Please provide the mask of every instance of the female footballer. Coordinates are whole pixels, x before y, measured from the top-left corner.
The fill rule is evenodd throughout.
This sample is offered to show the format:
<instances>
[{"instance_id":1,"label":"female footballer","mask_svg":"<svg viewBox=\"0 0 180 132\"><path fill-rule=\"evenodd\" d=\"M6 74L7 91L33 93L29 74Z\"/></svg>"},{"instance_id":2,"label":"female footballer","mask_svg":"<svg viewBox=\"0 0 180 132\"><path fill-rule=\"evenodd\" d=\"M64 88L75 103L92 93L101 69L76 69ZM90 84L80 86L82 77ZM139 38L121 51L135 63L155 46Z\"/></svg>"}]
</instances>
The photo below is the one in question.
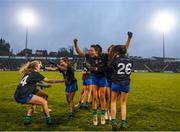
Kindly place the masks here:
<instances>
[{"instance_id":1,"label":"female footballer","mask_svg":"<svg viewBox=\"0 0 180 132\"><path fill-rule=\"evenodd\" d=\"M106 95L107 103L107 110L106 114L107 112L106 120L108 116L109 120L111 120L111 113L110 108L111 100L110 102L111 98L111 87L112 83L111 79L112 75L111 69L108 68L110 67L108 67L106 72L107 72L107 92L106 90L107 94L106 92L107 97ZM124 45L123 45L125 49L128 49L130 44L133 33L131 32L127 32L128 37L127 40ZM115 45L111 45L111 47L110 45L107 51L108 51L108 65L112 62L112 54L113 54L112 50Z\"/></svg>"},{"instance_id":2,"label":"female footballer","mask_svg":"<svg viewBox=\"0 0 180 132\"><path fill-rule=\"evenodd\" d=\"M109 66L112 70L112 74L113 72L111 79L112 83L111 88L111 110L112 126L112 130L116 130L117 129L116 116L116 103L118 95L120 94L121 110L121 122L120 126L121 128L125 128L126 126L126 102L127 98L130 88L130 77L132 69L132 64L128 57L126 55L127 50L124 45L115 45L117 46L113 46L112 52L113 52L112 62L109 65Z\"/></svg>"},{"instance_id":3,"label":"female footballer","mask_svg":"<svg viewBox=\"0 0 180 132\"><path fill-rule=\"evenodd\" d=\"M69 117L70 118L74 116L74 100L73 102L75 94L78 89L77 81L74 74L74 70L68 63L68 58L64 57L62 57L59 62L60 63L56 65L56 68L51 68L47 67L44 69L49 70L51 70L56 71L54 70L59 70L60 73L62 73L64 78L66 87L65 92L66 98L70 108Z\"/></svg>"},{"instance_id":4,"label":"female footballer","mask_svg":"<svg viewBox=\"0 0 180 132\"><path fill-rule=\"evenodd\" d=\"M110 108L111 100L111 85L112 83L111 78L112 74L111 69L107 67L106 76L107 74L107 83L106 98L107 106L106 117L105 115L107 121L107 119L111 120ZM111 45L108 49L107 52L108 50L108 65L112 60L110 59L112 59L110 54L113 53L111 51L113 46L115 45Z\"/></svg>"},{"instance_id":5,"label":"female footballer","mask_svg":"<svg viewBox=\"0 0 180 132\"><path fill-rule=\"evenodd\" d=\"M84 61L83 63L82 78L83 83L82 84L82 89L78 105L80 109L81 108L83 107L83 103L86 102L86 104L85 104L87 109L90 109L90 96L91 92L90 87L91 89L90 84L91 86L90 71L90 66L87 61Z\"/></svg>"},{"instance_id":6,"label":"female footballer","mask_svg":"<svg viewBox=\"0 0 180 132\"><path fill-rule=\"evenodd\" d=\"M32 61L25 64L25 65L21 67L19 72L23 75L23 77L16 89L14 96L15 99L17 103L26 104L30 104L31 106L26 115L24 122L25 125L30 124L32 119L31 117L34 111L34 105L40 105L43 107L43 111L46 117L46 122L48 125L52 124L52 121L49 112L48 107L48 103L46 95L44 95L37 89L36 88L36 83L43 81L49 83L59 83L64 82L64 78L63 80L51 80L45 77L39 73L41 65L42 64L38 61Z\"/></svg>"},{"instance_id":7,"label":"female footballer","mask_svg":"<svg viewBox=\"0 0 180 132\"><path fill-rule=\"evenodd\" d=\"M100 46L98 45L91 45L90 49L88 54L86 54L80 50L80 49L78 46L78 40L76 39L74 39L74 44L76 51L81 57L85 57L88 62L91 66L91 83L93 99L92 103L93 115L93 123L94 125L98 125L97 108L97 101L99 96L101 107L101 123L102 125L106 123L105 117L106 107L106 100L105 96L106 92L106 68L105 70L107 63L107 56L103 54L101 54L102 50Z\"/></svg>"}]
</instances>

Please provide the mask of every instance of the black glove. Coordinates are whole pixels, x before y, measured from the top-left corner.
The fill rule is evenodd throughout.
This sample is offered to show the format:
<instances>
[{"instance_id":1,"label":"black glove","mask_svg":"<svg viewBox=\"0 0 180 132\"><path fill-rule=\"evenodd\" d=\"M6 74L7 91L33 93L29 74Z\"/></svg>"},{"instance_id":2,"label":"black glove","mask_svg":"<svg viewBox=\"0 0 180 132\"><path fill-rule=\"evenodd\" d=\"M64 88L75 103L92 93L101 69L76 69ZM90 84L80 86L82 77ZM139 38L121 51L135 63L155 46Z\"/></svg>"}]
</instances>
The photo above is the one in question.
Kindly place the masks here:
<instances>
[{"instance_id":1,"label":"black glove","mask_svg":"<svg viewBox=\"0 0 180 132\"><path fill-rule=\"evenodd\" d=\"M129 38L132 38L133 34L132 32L128 32L127 34Z\"/></svg>"},{"instance_id":2,"label":"black glove","mask_svg":"<svg viewBox=\"0 0 180 132\"><path fill-rule=\"evenodd\" d=\"M78 42L78 39L75 38L73 41L75 44Z\"/></svg>"},{"instance_id":3,"label":"black glove","mask_svg":"<svg viewBox=\"0 0 180 132\"><path fill-rule=\"evenodd\" d=\"M58 64L56 62L49 60L48 62L54 66L56 66L56 68Z\"/></svg>"},{"instance_id":4,"label":"black glove","mask_svg":"<svg viewBox=\"0 0 180 132\"><path fill-rule=\"evenodd\" d=\"M45 70L45 66L41 66L40 68L41 70Z\"/></svg>"}]
</instances>

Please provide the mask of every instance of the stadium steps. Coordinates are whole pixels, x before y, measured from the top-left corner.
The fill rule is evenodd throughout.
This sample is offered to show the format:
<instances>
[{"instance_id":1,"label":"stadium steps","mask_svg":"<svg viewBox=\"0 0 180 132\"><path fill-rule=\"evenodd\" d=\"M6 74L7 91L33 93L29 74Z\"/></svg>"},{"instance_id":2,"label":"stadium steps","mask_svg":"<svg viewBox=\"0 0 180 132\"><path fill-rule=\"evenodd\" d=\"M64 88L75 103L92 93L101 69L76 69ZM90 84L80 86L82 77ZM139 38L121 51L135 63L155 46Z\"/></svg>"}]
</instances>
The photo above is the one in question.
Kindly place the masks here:
<instances>
[{"instance_id":1,"label":"stadium steps","mask_svg":"<svg viewBox=\"0 0 180 132\"><path fill-rule=\"evenodd\" d=\"M146 67L148 71L153 72L150 68L151 67L149 67L145 64L144 63L145 69Z\"/></svg>"}]
</instances>

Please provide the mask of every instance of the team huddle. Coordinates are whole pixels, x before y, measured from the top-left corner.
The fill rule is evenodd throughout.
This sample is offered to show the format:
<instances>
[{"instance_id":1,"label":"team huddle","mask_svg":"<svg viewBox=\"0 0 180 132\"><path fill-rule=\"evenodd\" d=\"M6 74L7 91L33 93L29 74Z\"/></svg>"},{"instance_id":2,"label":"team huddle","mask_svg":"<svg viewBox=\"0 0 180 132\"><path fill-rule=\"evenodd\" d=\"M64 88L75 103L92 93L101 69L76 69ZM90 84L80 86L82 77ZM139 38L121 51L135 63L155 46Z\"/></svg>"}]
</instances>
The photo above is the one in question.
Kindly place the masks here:
<instances>
[{"instance_id":1,"label":"team huddle","mask_svg":"<svg viewBox=\"0 0 180 132\"><path fill-rule=\"evenodd\" d=\"M125 129L126 125L126 102L128 94L130 90L130 77L132 69L132 64L127 54L127 50L129 46L132 37L132 33L128 31L128 39L124 45L112 45L108 47L107 53L103 53L100 44L94 44L90 46L88 53L82 52L78 45L78 40L74 38L74 46L77 52L80 56L84 58L82 74L82 79L83 81L81 95L79 99L78 107L81 108L84 104L87 108L92 110L93 120L93 125L98 125L98 114L97 110L100 106L101 115L100 113L100 124L104 125L108 119L112 121L112 130L117 130L116 115L116 108L118 96L120 96L121 108L121 120L120 127ZM32 61L27 63L20 68L20 72L23 76L15 92L14 96L17 103L25 104L29 104L31 105L24 120L24 125L30 124L32 119L32 115L35 110L35 105L40 105L43 107L43 111L46 118L46 123L51 126L52 120L50 115L50 111L51 111L48 107L48 95L41 90L36 88L39 83L43 87L43 82L50 83L65 83L66 89L65 87L66 98L69 105L69 118L73 118L75 113L74 98L75 94L78 90L77 80L74 73L75 71L73 67L69 65L67 57L61 57L59 63L51 67L44 67L45 70L54 71L58 71L63 74L63 79L49 79L45 77L39 73L41 68L43 67L41 61Z\"/></svg>"}]
</instances>

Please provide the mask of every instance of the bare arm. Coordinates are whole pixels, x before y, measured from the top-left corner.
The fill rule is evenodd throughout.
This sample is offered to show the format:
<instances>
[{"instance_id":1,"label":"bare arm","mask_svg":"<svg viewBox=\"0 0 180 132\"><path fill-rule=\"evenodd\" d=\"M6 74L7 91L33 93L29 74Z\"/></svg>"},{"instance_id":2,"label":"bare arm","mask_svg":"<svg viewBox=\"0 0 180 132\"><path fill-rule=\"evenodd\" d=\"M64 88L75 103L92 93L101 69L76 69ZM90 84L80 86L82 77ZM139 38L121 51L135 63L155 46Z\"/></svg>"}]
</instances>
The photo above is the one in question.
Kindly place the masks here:
<instances>
[{"instance_id":1,"label":"bare arm","mask_svg":"<svg viewBox=\"0 0 180 132\"><path fill-rule=\"evenodd\" d=\"M45 70L52 71L56 71L58 69L56 67L52 68L54 67L45 67Z\"/></svg>"},{"instance_id":2,"label":"bare arm","mask_svg":"<svg viewBox=\"0 0 180 132\"><path fill-rule=\"evenodd\" d=\"M63 79L52 79L44 78L44 80L43 81L47 83L62 83L66 81Z\"/></svg>"},{"instance_id":3,"label":"bare arm","mask_svg":"<svg viewBox=\"0 0 180 132\"><path fill-rule=\"evenodd\" d=\"M59 69L65 71L67 70L67 68L62 66L58 64L57 67Z\"/></svg>"},{"instance_id":4,"label":"bare arm","mask_svg":"<svg viewBox=\"0 0 180 132\"><path fill-rule=\"evenodd\" d=\"M126 33L128 34L128 38L125 44L124 44L126 49L128 49L131 41L131 39L133 35L133 33L131 32Z\"/></svg>"},{"instance_id":5,"label":"bare arm","mask_svg":"<svg viewBox=\"0 0 180 132\"><path fill-rule=\"evenodd\" d=\"M82 57L86 56L84 55L86 54L82 51L81 50L78 45L78 40L76 39L74 39L74 46L76 50L77 53Z\"/></svg>"}]
</instances>

